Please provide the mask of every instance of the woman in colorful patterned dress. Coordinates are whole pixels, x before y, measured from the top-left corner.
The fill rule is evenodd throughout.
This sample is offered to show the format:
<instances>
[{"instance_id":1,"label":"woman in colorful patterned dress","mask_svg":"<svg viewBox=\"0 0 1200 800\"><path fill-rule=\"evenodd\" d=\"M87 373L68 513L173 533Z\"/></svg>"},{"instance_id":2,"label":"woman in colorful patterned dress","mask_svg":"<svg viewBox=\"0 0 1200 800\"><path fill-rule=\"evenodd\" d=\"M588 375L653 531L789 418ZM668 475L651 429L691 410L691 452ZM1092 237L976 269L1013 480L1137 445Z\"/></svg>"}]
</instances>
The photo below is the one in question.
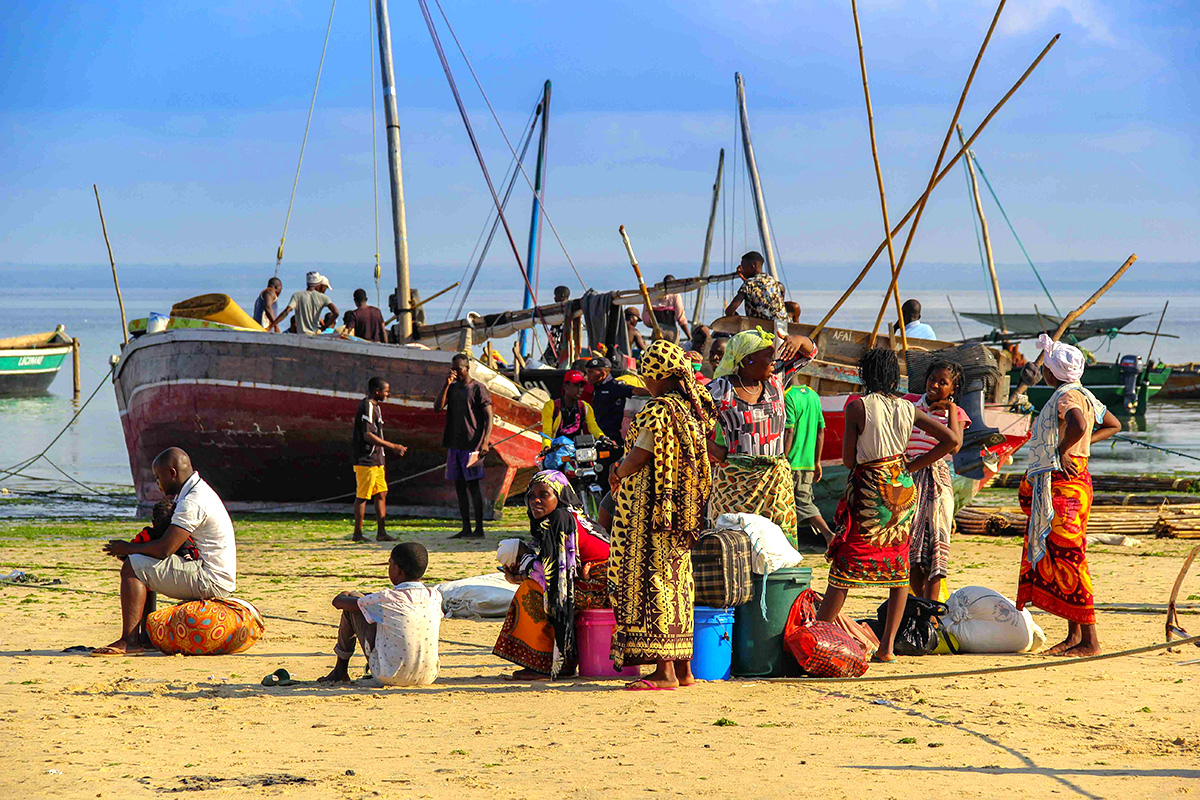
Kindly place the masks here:
<instances>
[{"instance_id":1,"label":"woman in colorful patterned dress","mask_svg":"<svg viewBox=\"0 0 1200 800\"><path fill-rule=\"evenodd\" d=\"M917 494L911 473L942 459L961 444L961 437L895 393L900 377L898 356L890 349L871 348L862 355L859 370L864 394L846 404L842 462L850 470L845 493L834 520L835 537L825 556L831 563L827 590L816 617L821 621L834 622L851 587L886 587L890 589L887 617L875 661L892 661L894 641L907 601L909 581L909 532ZM906 463L904 456L914 425L935 439L937 443L927 452Z\"/></svg>"},{"instance_id":2,"label":"woman in colorful patterned dress","mask_svg":"<svg viewBox=\"0 0 1200 800\"><path fill-rule=\"evenodd\" d=\"M730 339L713 379L706 387L716 404L719 425L709 451L715 464L713 490L708 516L710 523L723 513L753 513L769 519L781 528L793 545L797 543L797 524L791 468L784 449L786 426L785 390L778 375L773 373L778 335L758 329L741 332ZM792 336L784 338L781 357L800 356L801 367L815 356L816 348L806 336Z\"/></svg>"},{"instance_id":3,"label":"woman in colorful patterned dress","mask_svg":"<svg viewBox=\"0 0 1200 800\"><path fill-rule=\"evenodd\" d=\"M547 470L535 474L527 491L527 507L534 547L522 544L517 548L511 563L505 565L506 577L519 585L492 653L522 667L509 677L514 680L544 680L573 674L577 658L574 618L576 610L606 606L608 536L583 514L578 497L561 471Z\"/></svg>"},{"instance_id":4,"label":"woman in colorful patterned dress","mask_svg":"<svg viewBox=\"0 0 1200 800\"><path fill-rule=\"evenodd\" d=\"M1037 346L1045 352L1043 376L1046 384L1056 389L1034 422L1027 469L1018 494L1022 510L1030 517L1025 539L1017 597L1018 609L1032 604L1068 621L1068 636L1046 654L1076 657L1095 655L1101 652L1095 622L1093 587L1086 560L1086 529L1094 492L1088 467L1091 444L1107 439L1120 429L1120 422L1079 382L1086 362L1080 349L1055 342L1042 333Z\"/></svg>"},{"instance_id":5,"label":"woman in colorful patterned dress","mask_svg":"<svg viewBox=\"0 0 1200 800\"><path fill-rule=\"evenodd\" d=\"M614 666L654 664L654 672L626 686L632 690L672 689L694 683L690 665L693 640L694 586L689 549L704 526L704 510L711 486L711 475L706 455L706 440L716 421L712 400L695 381L693 369L683 351L675 344L660 339L649 346L641 359L640 373L652 397L633 421L626 440L630 447L625 458L610 471L610 485L616 502L609 565L609 593L616 621L612 650Z\"/></svg>"}]
</instances>

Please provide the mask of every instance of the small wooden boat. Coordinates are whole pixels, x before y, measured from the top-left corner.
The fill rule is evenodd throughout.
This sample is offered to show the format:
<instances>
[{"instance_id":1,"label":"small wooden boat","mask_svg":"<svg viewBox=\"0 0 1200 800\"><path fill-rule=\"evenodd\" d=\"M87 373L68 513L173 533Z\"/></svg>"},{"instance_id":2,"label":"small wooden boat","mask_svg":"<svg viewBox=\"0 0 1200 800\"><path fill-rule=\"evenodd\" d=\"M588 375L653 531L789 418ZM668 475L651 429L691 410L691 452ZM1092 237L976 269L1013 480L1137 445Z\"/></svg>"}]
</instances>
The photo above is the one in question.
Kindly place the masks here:
<instances>
[{"instance_id":1,"label":"small wooden boat","mask_svg":"<svg viewBox=\"0 0 1200 800\"><path fill-rule=\"evenodd\" d=\"M60 326L54 331L0 339L0 396L27 396L45 394L72 348L72 339L66 335L64 326Z\"/></svg>"},{"instance_id":2,"label":"small wooden boat","mask_svg":"<svg viewBox=\"0 0 1200 800\"><path fill-rule=\"evenodd\" d=\"M1200 398L1200 365L1194 362L1186 364L1170 365L1170 375L1156 396L1162 399L1195 399Z\"/></svg>"}]
</instances>

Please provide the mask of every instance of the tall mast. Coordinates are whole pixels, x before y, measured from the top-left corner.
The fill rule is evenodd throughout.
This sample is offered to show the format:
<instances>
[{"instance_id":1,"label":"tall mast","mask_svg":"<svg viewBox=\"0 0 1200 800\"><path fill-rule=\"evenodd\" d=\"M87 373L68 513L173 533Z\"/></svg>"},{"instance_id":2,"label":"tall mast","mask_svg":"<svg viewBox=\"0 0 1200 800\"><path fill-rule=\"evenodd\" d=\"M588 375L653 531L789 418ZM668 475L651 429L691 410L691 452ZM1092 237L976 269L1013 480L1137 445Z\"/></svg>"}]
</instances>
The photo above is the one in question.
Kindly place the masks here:
<instances>
[{"instance_id":1,"label":"tall mast","mask_svg":"<svg viewBox=\"0 0 1200 800\"><path fill-rule=\"evenodd\" d=\"M759 233L768 272L772 277L778 277L775 256L773 248L761 185L751 142L745 98L744 82L740 73L735 73L735 81L746 167L751 181Z\"/></svg>"},{"instance_id":2,"label":"tall mast","mask_svg":"<svg viewBox=\"0 0 1200 800\"><path fill-rule=\"evenodd\" d=\"M534 300L531 289L535 281L536 252L539 239L539 225L541 214L540 200L543 190L544 168L546 150L551 89L551 80L545 80L540 108L542 115L534 183L534 189L526 264L527 283L525 287L522 309L533 308ZM529 356L526 345L528 331L522 330L519 335L519 347L524 358Z\"/></svg>"},{"instance_id":3,"label":"tall mast","mask_svg":"<svg viewBox=\"0 0 1200 800\"><path fill-rule=\"evenodd\" d=\"M1007 333L1001 294L994 262L987 221L985 217L973 162L973 155L968 149L964 162L967 167L976 213L980 221L987 268L990 276L1001 333ZM965 142L961 126L957 126L957 131L960 142L965 148Z\"/></svg>"},{"instance_id":4,"label":"tall mast","mask_svg":"<svg viewBox=\"0 0 1200 800\"><path fill-rule=\"evenodd\" d=\"M720 149L716 177L713 187L710 213L707 228L700 275L702 277L707 277L709 273L709 268L711 249L718 206L718 202L721 190L723 173L724 149ZM693 325L700 323L704 302L706 285L702 284L697 290L693 320Z\"/></svg>"},{"instance_id":5,"label":"tall mast","mask_svg":"<svg viewBox=\"0 0 1200 800\"><path fill-rule=\"evenodd\" d=\"M381 72L383 87L393 221L397 281L396 300L399 339L404 342L412 337L412 316L410 312L410 282L406 223L402 176L400 131L398 116L387 0L375 0L378 29Z\"/></svg>"}]
</instances>

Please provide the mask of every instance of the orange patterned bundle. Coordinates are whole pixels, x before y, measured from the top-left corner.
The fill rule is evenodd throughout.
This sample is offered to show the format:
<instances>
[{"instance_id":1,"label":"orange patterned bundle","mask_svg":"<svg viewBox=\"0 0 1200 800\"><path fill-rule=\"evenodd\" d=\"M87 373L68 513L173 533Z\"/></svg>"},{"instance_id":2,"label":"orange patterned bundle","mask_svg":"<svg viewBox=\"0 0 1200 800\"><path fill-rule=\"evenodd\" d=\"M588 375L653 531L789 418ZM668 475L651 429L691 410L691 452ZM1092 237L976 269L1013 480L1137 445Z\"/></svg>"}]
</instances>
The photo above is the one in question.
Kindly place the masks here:
<instances>
[{"instance_id":1,"label":"orange patterned bundle","mask_svg":"<svg viewBox=\"0 0 1200 800\"><path fill-rule=\"evenodd\" d=\"M248 649L263 635L264 625L260 614L253 606L243 601L228 599L206 599L184 603L155 611L147 617L147 632L154 646L165 654L210 655L234 654Z\"/></svg>"}]
</instances>

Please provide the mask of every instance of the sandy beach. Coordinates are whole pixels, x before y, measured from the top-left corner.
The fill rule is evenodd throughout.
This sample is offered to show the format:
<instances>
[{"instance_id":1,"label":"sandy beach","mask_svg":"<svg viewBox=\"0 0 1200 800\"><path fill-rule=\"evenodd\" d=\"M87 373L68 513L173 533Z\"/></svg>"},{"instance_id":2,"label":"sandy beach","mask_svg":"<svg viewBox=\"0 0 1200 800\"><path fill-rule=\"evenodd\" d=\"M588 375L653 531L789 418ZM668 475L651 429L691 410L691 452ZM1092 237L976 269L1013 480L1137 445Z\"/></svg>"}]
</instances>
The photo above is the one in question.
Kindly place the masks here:
<instances>
[{"instance_id":1,"label":"sandy beach","mask_svg":"<svg viewBox=\"0 0 1200 800\"><path fill-rule=\"evenodd\" d=\"M181 791L205 792L205 796L602 798L664 795L763 798L799 794L823 797L1165 797L1192 793L1200 776L1200 727L1195 712L1200 666L1176 664L1200 656L1193 648L1011 674L828 685L736 680L659 693L626 693L614 682L576 680L527 686L501 680L512 667L490 654L500 621L446 620L441 628L441 676L436 686L420 689L383 688L368 681L334 687L306 683L269 690L260 678L281 666L308 682L329 670L337 616L328 601L339 590L381 587L386 545L350 545L344 521L238 519L239 593L268 616L265 637L247 653L222 657L144 656L102 659L62 653L70 645L108 643L119 627L115 562L99 552L104 539L133 533L128 522L0 523L4 571L19 568L80 592L5 586L0 592L4 623L0 653L0 725L8 767L0 773L0 796L145 797ZM1189 543L1146 539L1138 548L1092 547L1101 640L1108 651L1161 642L1164 604ZM453 543L442 525L408 522L397 532L422 542L431 550L429 582L491 572L497 539L524 532L511 514L479 544ZM1014 593L1019 541L965 536L953 544L950 585L983 585ZM1039 662L1062 663L1038 656L933 656L871 667L866 678ZM882 593L853 595L847 608L854 616L872 615ZM1035 612L1051 643L1064 633L1063 622ZM806 555L824 588L821 556ZM1200 591L1192 576L1180 599ZM1132 604L1149 604L1144 612L1117 611ZM355 658L351 674L361 675L363 660Z\"/></svg>"}]
</instances>

